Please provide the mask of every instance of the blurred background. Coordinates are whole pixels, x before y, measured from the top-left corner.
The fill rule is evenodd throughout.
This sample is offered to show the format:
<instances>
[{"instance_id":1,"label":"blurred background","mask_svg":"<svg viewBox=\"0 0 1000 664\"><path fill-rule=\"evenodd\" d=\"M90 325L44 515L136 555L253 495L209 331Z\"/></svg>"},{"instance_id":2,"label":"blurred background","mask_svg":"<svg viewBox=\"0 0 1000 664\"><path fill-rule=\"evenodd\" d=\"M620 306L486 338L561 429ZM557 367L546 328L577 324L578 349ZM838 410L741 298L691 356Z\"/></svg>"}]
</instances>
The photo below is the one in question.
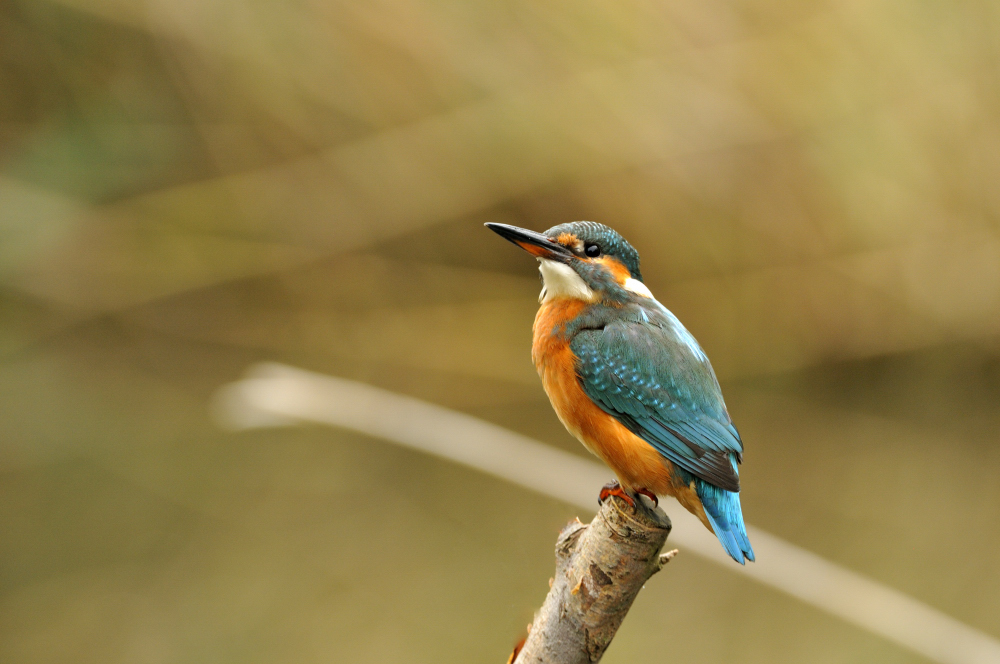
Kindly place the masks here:
<instances>
[{"instance_id":1,"label":"blurred background","mask_svg":"<svg viewBox=\"0 0 1000 664\"><path fill-rule=\"evenodd\" d=\"M540 229L579 218L607 222L639 249L647 285L689 327L711 357L746 445L742 498L747 521L1000 638L1000 93L1000 5L990 2L711 0L539 2L273 2L162 0L0 0L0 661L21 663L328 662L502 662L547 591L556 533L579 509L377 439L319 426L232 433L212 422L210 397L258 360L274 360L368 383L466 412L582 455L553 415L529 360L530 328L540 286L534 261L481 226L489 220ZM930 661L714 564L683 553L643 592L604 661L905 662Z\"/></svg>"}]
</instances>

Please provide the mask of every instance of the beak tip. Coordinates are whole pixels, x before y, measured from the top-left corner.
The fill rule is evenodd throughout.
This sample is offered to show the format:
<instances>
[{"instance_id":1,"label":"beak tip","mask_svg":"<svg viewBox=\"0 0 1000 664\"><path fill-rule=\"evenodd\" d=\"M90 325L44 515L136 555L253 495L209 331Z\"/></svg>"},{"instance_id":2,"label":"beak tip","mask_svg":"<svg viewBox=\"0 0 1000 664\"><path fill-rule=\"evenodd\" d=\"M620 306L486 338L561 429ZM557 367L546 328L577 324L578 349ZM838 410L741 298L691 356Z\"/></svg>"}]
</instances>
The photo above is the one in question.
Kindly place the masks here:
<instances>
[{"instance_id":1,"label":"beak tip","mask_svg":"<svg viewBox=\"0 0 1000 664\"><path fill-rule=\"evenodd\" d=\"M526 231L517 227L506 224L493 222L485 222L484 226L495 233L508 240L517 243L516 239L520 238Z\"/></svg>"}]
</instances>

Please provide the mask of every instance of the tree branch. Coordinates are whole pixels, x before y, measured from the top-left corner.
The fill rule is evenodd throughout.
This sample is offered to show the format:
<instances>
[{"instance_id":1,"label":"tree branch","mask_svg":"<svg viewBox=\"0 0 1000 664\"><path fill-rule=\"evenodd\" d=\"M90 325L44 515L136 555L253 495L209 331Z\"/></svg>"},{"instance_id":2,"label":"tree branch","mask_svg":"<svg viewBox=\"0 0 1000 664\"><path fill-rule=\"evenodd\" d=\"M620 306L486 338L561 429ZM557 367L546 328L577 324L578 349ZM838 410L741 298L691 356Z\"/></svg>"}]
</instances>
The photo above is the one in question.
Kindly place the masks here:
<instances>
[{"instance_id":1,"label":"tree branch","mask_svg":"<svg viewBox=\"0 0 1000 664\"><path fill-rule=\"evenodd\" d=\"M641 496L634 509L620 498L613 496L606 500L590 524L582 524L577 518L562 530L556 543L556 573L545 601L535 618L523 647L514 661L518 664L581 664L599 661L613 638L643 584L672 558L676 550L660 555L671 528L670 520L662 510L650 507Z\"/></svg>"}]
</instances>

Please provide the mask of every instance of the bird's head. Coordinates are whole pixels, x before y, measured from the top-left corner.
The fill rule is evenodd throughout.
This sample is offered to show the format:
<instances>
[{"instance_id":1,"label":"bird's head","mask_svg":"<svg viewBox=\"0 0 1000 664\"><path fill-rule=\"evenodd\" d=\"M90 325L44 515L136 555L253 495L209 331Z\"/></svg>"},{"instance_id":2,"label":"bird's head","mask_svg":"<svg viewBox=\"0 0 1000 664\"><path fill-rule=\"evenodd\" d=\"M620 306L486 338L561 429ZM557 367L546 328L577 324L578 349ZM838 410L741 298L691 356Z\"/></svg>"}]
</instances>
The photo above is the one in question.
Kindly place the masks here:
<instances>
[{"instance_id":1,"label":"bird's head","mask_svg":"<svg viewBox=\"0 0 1000 664\"><path fill-rule=\"evenodd\" d=\"M543 302L559 298L577 299L592 302L604 301L612 303L626 301L633 296L653 297L642 281L638 252L616 231L602 224L588 221L578 221L555 226L542 233L504 224L486 223L487 227L528 252L538 259L544 287L539 299Z\"/></svg>"}]
</instances>

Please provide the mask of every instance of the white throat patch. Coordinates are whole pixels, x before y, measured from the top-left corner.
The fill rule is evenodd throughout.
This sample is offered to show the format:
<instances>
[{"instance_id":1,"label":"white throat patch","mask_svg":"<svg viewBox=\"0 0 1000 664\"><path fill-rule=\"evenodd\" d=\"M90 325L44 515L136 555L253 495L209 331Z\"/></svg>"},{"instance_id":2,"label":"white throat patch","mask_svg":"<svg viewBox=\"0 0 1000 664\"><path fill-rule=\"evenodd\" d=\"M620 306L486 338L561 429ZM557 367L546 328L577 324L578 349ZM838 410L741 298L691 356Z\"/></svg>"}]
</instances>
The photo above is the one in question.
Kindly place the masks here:
<instances>
[{"instance_id":1,"label":"white throat patch","mask_svg":"<svg viewBox=\"0 0 1000 664\"><path fill-rule=\"evenodd\" d=\"M543 303L558 298L574 299L593 302L597 299L594 292L571 267L562 263L546 259L539 258L539 268L544 284L538 300Z\"/></svg>"}]
</instances>

